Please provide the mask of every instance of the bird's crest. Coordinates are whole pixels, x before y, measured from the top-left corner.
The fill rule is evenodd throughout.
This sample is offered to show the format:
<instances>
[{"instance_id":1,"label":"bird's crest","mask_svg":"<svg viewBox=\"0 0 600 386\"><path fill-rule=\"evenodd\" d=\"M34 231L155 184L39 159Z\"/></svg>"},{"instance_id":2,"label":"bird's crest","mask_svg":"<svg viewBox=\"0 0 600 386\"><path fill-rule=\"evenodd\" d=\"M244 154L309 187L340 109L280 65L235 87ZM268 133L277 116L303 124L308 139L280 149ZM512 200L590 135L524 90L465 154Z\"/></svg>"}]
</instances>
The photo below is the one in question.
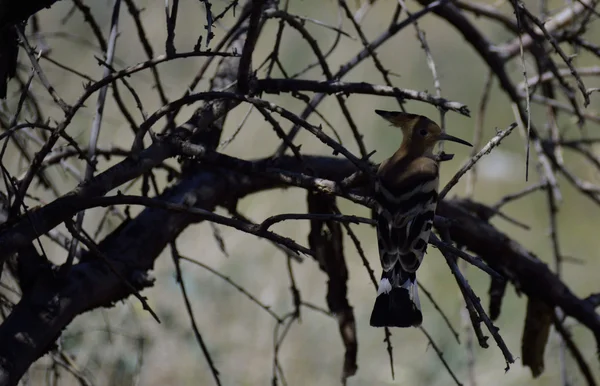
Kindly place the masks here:
<instances>
[{"instance_id":1,"label":"bird's crest","mask_svg":"<svg viewBox=\"0 0 600 386\"><path fill-rule=\"evenodd\" d=\"M431 154L436 143L441 140L447 140L463 144L469 146L473 145L463 140L444 133L438 125L433 121L425 116L397 111L393 111L375 110L376 113L391 123L392 125L401 129L403 133L403 139L400 151L404 153L411 153L416 155Z\"/></svg>"}]
</instances>

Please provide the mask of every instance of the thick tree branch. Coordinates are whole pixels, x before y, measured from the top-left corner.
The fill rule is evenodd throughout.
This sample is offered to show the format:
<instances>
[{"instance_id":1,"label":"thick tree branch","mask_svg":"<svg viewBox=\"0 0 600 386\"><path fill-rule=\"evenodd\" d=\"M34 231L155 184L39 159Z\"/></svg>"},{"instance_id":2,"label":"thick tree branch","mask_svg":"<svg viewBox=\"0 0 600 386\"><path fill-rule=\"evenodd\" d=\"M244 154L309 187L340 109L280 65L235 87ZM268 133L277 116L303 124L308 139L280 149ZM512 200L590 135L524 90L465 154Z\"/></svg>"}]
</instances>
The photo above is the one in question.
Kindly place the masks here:
<instances>
[{"instance_id":1,"label":"thick tree branch","mask_svg":"<svg viewBox=\"0 0 600 386\"><path fill-rule=\"evenodd\" d=\"M130 295L120 279L104 268L101 261L83 259L73 267L74 273L62 281L52 277L43 278L31 292L24 297L7 320L0 328L0 356L7 364L3 368L9 378L20 376L34 360L45 353L59 332L77 315L99 306L107 306ZM600 320L592 304L576 297L545 264L494 227L463 208L460 201L444 200L439 205L438 214L451 220L448 227L452 240L479 255L494 269L504 274L526 295L563 309L566 315L573 317L589 328L596 337L600 337ZM145 278L145 272L152 267L159 253L197 218L187 213L172 213L161 209L149 208L100 244L100 250L120 267L122 275L134 283L140 283L139 277ZM287 186L283 181L270 178L248 178L243 174L221 169L212 171L206 170L185 178L162 196L162 200L173 203L194 202L195 207L211 210L217 205L227 203L256 192ZM355 170L349 161L325 157L305 157L305 162L323 178L341 180ZM282 157L275 166L294 173L303 167L292 157ZM162 227L148 227L147 224L158 224ZM26 342L21 341L23 336L30 337ZM143 287L147 281L143 280L138 288ZM44 224L50 219L38 219ZM12 346L19 355L14 356Z\"/></svg>"}]
</instances>

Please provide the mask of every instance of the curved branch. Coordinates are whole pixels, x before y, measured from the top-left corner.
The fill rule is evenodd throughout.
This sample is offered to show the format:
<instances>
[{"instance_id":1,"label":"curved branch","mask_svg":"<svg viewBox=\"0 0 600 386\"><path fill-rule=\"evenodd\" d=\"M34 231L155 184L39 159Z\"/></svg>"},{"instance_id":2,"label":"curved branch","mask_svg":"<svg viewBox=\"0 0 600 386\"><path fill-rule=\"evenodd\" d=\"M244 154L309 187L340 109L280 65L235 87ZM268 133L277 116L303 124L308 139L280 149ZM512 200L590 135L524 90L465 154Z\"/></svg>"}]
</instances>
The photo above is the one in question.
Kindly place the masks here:
<instances>
[{"instance_id":1,"label":"curved branch","mask_svg":"<svg viewBox=\"0 0 600 386\"><path fill-rule=\"evenodd\" d=\"M73 266L73 273L61 281L52 276L39 278L37 286L24 296L0 329L0 379L18 379L31 363L46 352L61 330L77 315L97 307L110 305L131 295L120 279L103 267L100 261L83 261ZM443 200L438 207L438 215L454 220L447 224L452 240L479 255L494 269L503 273L527 296L539 299L552 306L558 306L569 316L573 317L590 329L598 341L600 337L600 319L591 303L576 297L570 290L544 263L490 224L464 209L459 200ZM140 288L149 285L145 272L152 267L160 252L197 218L186 213L172 213L160 209L148 208L101 243L98 249L115 262L122 275ZM170 203L193 199L196 207L212 211L216 205L227 203L256 192L290 186L278 179L247 178L246 174L221 169L213 171L206 170L185 178L160 198ZM304 161L323 179L341 180L354 172L354 166L346 160L327 157L305 157ZM294 173L303 168L294 157L281 157L274 166ZM148 227L148 224L162 224L162 227ZM41 223L49 222L50 218L40 218ZM32 226L28 222L22 226Z\"/></svg>"}]
</instances>

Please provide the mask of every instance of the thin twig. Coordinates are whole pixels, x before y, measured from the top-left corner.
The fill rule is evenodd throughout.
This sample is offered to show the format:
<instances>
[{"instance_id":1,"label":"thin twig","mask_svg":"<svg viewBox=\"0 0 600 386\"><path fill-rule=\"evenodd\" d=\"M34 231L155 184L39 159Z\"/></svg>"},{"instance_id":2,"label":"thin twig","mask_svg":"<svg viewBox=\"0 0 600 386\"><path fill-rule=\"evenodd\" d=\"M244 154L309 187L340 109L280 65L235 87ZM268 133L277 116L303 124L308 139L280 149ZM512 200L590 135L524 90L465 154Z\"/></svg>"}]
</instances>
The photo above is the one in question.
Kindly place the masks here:
<instances>
[{"instance_id":1,"label":"thin twig","mask_svg":"<svg viewBox=\"0 0 600 386\"><path fill-rule=\"evenodd\" d=\"M380 96L394 96L403 99L409 99L425 102L446 110L451 110L466 116L470 116L470 112L467 106L459 102L450 101L444 98L434 96L424 92L381 85L371 84L364 82L319 81L296 79L283 79L272 78L257 80L255 86L255 92L276 93L286 92L309 91L328 94L342 93L353 94L382 95Z\"/></svg>"},{"instance_id":2,"label":"thin twig","mask_svg":"<svg viewBox=\"0 0 600 386\"><path fill-rule=\"evenodd\" d=\"M489 70L483 92L479 105L478 111L476 117L475 128L473 138L473 147L470 154L470 158L476 155L481 143L484 123L485 121L486 110L489 99L493 78L493 71ZM471 198L474 193L475 186L477 181L477 165L473 165L471 169L467 174L466 191L465 191L467 198Z\"/></svg>"},{"instance_id":3,"label":"thin twig","mask_svg":"<svg viewBox=\"0 0 600 386\"><path fill-rule=\"evenodd\" d=\"M499 133L495 136L474 156L457 172L439 194L438 199L440 200L444 198L451 188L455 186L463 175L472 168L479 159L490 152L494 148L499 145L502 140L512 132L515 127L517 127L517 123L512 123L506 130L498 132Z\"/></svg>"},{"instance_id":4,"label":"thin twig","mask_svg":"<svg viewBox=\"0 0 600 386\"><path fill-rule=\"evenodd\" d=\"M479 299L470 286L458 268L455 260L448 252L441 250L460 288L464 291L465 299L471 302L478 315L478 318L484 323L503 354L506 362L506 372L510 368L510 364L514 363L514 358L499 333L498 334L499 329L493 325L492 321L490 320L481 304ZM436 234L432 234L433 238L437 238Z\"/></svg>"},{"instance_id":5,"label":"thin twig","mask_svg":"<svg viewBox=\"0 0 600 386\"><path fill-rule=\"evenodd\" d=\"M526 153L525 176L525 181L528 181L529 171L530 146L531 128L531 119L530 96L529 86L525 82L525 97L526 103L525 112L527 113L526 134ZM523 43L521 33L523 30L521 16L518 7L515 7L515 12L517 23L517 27L519 35L519 49L523 74L523 78L527 81L527 70L524 53Z\"/></svg>"},{"instance_id":6,"label":"thin twig","mask_svg":"<svg viewBox=\"0 0 600 386\"><path fill-rule=\"evenodd\" d=\"M58 94L55 89L50 82L39 64L38 60L34 54L33 48L31 47L20 26L15 26L18 35L25 48L25 51L28 56L31 63L38 77L43 85L56 103L63 111L66 115L69 111L70 107Z\"/></svg>"},{"instance_id":7,"label":"thin twig","mask_svg":"<svg viewBox=\"0 0 600 386\"><path fill-rule=\"evenodd\" d=\"M260 225L260 230L265 231L275 224L279 222L290 220L309 220L334 221L338 222L359 224L360 223L373 225L377 222L374 220L353 215L331 214L315 214L311 213L307 214L302 213L298 214L290 213L275 215L264 220Z\"/></svg>"},{"instance_id":8,"label":"thin twig","mask_svg":"<svg viewBox=\"0 0 600 386\"><path fill-rule=\"evenodd\" d=\"M565 343L586 381L588 386L596 386L597 384L590 368L586 361L584 356L577 346L575 342L574 342L570 333L566 328L557 314L553 314L553 319L554 325L556 329Z\"/></svg>"},{"instance_id":9,"label":"thin twig","mask_svg":"<svg viewBox=\"0 0 600 386\"><path fill-rule=\"evenodd\" d=\"M283 319L272 310L271 307L263 303L258 299L241 286L236 283L230 278L224 275L200 261L181 255L179 255L179 259L187 261L195 265L199 266L217 276L232 286L265 311L271 316L279 323L283 323Z\"/></svg>"},{"instance_id":10,"label":"thin twig","mask_svg":"<svg viewBox=\"0 0 600 386\"><path fill-rule=\"evenodd\" d=\"M453 327L448 317L441 309L439 305L432 296L431 292L425 288L420 280L418 283L419 290L423 292L430 301L434 307L436 309L455 338L458 344L460 344L460 340L458 331Z\"/></svg>"},{"instance_id":11,"label":"thin twig","mask_svg":"<svg viewBox=\"0 0 600 386\"><path fill-rule=\"evenodd\" d=\"M445 359L444 356L443 352L437 346L432 338L424 327L420 326L419 328L427 338L429 343L434 350L444 366L453 379L457 386L462 386L462 384L458 379L454 373Z\"/></svg>"},{"instance_id":12,"label":"thin twig","mask_svg":"<svg viewBox=\"0 0 600 386\"><path fill-rule=\"evenodd\" d=\"M181 257L174 242L170 243L172 259L174 263L176 271L176 279L180 287L186 308L195 337L209 365L211 372L216 384L220 386L221 382L219 376L219 372L216 367L197 325L191 303L185 286L180 263Z\"/></svg>"},{"instance_id":13,"label":"thin twig","mask_svg":"<svg viewBox=\"0 0 600 386\"><path fill-rule=\"evenodd\" d=\"M527 187L519 191L514 193L508 194L503 197L495 204L491 206L491 208L498 211L501 207L510 202L517 200L546 187L546 183L541 183L535 184Z\"/></svg>"},{"instance_id":14,"label":"thin twig","mask_svg":"<svg viewBox=\"0 0 600 386\"><path fill-rule=\"evenodd\" d=\"M551 44L555 50L565 63L567 65L576 81L579 88L584 98L584 107L588 106L590 102L589 94L587 92L582 80L577 71L572 64L572 59L566 56L566 55L559 45L555 38L550 34L542 22L534 15L521 3L517 0L514 0L517 7L522 10L525 14L543 33L546 38Z\"/></svg>"},{"instance_id":15,"label":"thin twig","mask_svg":"<svg viewBox=\"0 0 600 386\"><path fill-rule=\"evenodd\" d=\"M449 252L459 257L490 275L491 277L500 280L504 280L503 276L498 273L490 267L483 262L480 258L472 256L466 253L455 247L451 244L444 242L440 240L435 236L429 239L429 243L433 245L441 251L444 252ZM439 225L436 223L436 227Z\"/></svg>"},{"instance_id":16,"label":"thin twig","mask_svg":"<svg viewBox=\"0 0 600 386\"><path fill-rule=\"evenodd\" d=\"M252 4L251 9L247 34L239 63L237 74L237 88L243 93L249 92L249 86L251 66L252 54L253 54L255 45L258 39L260 30L259 23L263 10L263 5L266 0L250 0Z\"/></svg>"},{"instance_id":17,"label":"thin twig","mask_svg":"<svg viewBox=\"0 0 600 386\"><path fill-rule=\"evenodd\" d=\"M90 161L86 166L85 176L84 179L86 181L92 178L94 174L96 163L96 150L98 143L108 87L108 85L99 90L96 108L89 139L88 154ZM118 34L119 19L121 0L115 0L112 14L111 25L106 54L106 64L111 65L113 60L116 47L116 42ZM65 265L67 269L71 266L74 260L78 245L77 239L73 238ZM82 226L85 212L81 211L77 215L75 223L76 228L80 230ZM104 70L103 77L107 77L111 71L107 66Z\"/></svg>"}]
</instances>

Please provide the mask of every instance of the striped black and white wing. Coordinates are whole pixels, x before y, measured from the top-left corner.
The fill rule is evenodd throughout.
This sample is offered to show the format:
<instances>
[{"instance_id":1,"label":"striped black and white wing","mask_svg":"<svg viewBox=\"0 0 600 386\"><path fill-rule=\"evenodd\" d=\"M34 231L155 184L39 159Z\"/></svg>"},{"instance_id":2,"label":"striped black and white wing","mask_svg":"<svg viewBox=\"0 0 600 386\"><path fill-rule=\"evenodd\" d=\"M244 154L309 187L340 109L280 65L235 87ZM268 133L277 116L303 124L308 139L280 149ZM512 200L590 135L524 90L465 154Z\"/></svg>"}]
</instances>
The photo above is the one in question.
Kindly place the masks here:
<instances>
[{"instance_id":1,"label":"striped black and white wing","mask_svg":"<svg viewBox=\"0 0 600 386\"><path fill-rule=\"evenodd\" d=\"M375 197L380 206L377 213L377 227L379 250L382 267L386 272L394 268L395 264L399 262L402 269L408 273L415 272L419 267L426 249L433 222L437 203L439 179L437 162L429 158L423 157L415 160L401 170L391 167L382 167L378 173L379 178L375 187Z\"/></svg>"}]
</instances>

